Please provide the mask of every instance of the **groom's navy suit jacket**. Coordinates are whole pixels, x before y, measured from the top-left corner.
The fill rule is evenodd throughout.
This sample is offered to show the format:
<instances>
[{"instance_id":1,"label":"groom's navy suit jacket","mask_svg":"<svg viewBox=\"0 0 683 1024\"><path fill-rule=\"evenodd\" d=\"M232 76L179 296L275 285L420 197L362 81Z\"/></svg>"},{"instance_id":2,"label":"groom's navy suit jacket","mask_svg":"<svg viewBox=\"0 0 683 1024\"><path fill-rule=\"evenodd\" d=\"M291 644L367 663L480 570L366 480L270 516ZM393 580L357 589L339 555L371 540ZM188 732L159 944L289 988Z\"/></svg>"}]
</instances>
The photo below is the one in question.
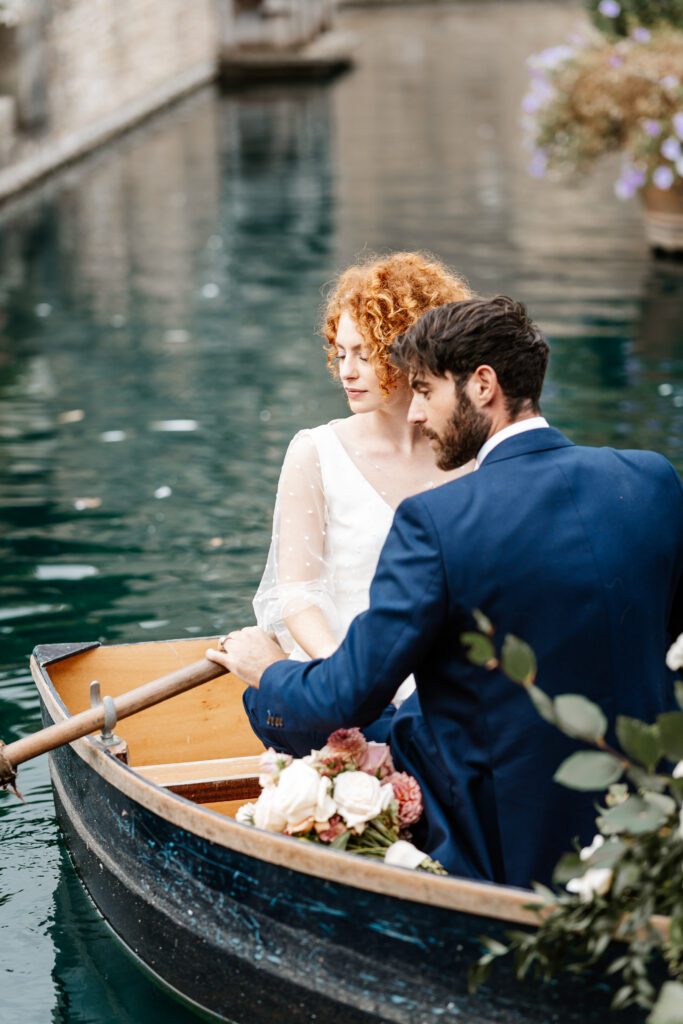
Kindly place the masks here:
<instances>
[{"instance_id":1,"label":"groom's navy suit jacket","mask_svg":"<svg viewBox=\"0 0 683 1024\"><path fill-rule=\"evenodd\" d=\"M471 609L481 609L495 626L498 640L512 632L533 646L539 664L537 684L549 694L581 693L601 705L612 724L617 713L650 721L672 706L672 677L664 661L669 640L683 630L683 489L674 468L657 453L577 447L554 428L532 429L499 443L476 472L403 502L398 508L371 586L369 610L355 618L341 647L329 659L307 662L279 661L265 671L258 690L248 691L245 703L258 735L277 746L287 734L328 733L341 726L363 726L378 718L402 680L414 671L418 691L394 715L391 744L397 766L416 774L424 790L425 815L415 839L453 873L527 887L533 879L547 881L557 860L577 835L584 844L594 833L596 793L576 793L552 781L559 763L578 746L539 717L523 688L501 674L469 663L459 637L472 626Z\"/></svg>"}]
</instances>

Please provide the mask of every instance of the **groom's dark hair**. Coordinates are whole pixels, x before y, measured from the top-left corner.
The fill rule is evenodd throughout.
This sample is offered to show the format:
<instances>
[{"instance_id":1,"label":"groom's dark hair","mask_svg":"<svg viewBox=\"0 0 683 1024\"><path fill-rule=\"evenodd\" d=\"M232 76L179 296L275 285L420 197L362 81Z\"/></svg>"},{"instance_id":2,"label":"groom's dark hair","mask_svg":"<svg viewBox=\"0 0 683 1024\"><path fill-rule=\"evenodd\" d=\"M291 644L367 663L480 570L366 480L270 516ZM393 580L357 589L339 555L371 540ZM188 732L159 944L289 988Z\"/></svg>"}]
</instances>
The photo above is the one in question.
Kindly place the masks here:
<instances>
[{"instance_id":1,"label":"groom's dark hair","mask_svg":"<svg viewBox=\"0 0 683 1024\"><path fill-rule=\"evenodd\" d=\"M391 350L391 362L409 375L424 370L439 377L451 372L458 387L462 387L477 367L486 364L494 369L505 397L508 414L515 416L526 406L537 412L549 355L549 347L540 329L529 317L523 304L503 295L490 298L477 298L446 304L429 311L394 341Z\"/></svg>"}]
</instances>

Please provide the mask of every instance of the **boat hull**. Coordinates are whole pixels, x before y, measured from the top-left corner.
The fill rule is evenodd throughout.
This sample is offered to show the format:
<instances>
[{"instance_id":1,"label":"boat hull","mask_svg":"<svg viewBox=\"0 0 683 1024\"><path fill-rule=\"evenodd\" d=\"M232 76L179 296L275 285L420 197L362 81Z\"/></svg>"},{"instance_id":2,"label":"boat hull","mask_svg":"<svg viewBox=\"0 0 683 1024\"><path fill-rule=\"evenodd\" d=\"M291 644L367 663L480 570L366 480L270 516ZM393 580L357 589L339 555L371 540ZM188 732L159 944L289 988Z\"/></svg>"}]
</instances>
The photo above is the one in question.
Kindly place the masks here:
<instances>
[{"instance_id":1,"label":"boat hull","mask_svg":"<svg viewBox=\"0 0 683 1024\"><path fill-rule=\"evenodd\" d=\"M537 920L527 907L533 894L508 887L410 871L242 825L233 820L234 803L211 802L203 806L169 790L168 768L187 779L186 765L213 765L227 753L241 766L257 748L243 713L240 681L226 676L117 725L128 745L133 764L123 764L88 737L53 751L50 764L57 814L76 871L103 918L132 957L161 984L204 1016L237 1024L432 1024L439 1020L473 1024L601 1024L609 1015L610 989L598 975L545 985L517 982L507 961L498 966L492 983L471 996L467 990L467 971L481 953L479 935L503 939L507 930L531 925ZM31 664L46 725L63 720L85 706L91 679L105 679L109 693L124 693L142 680L196 661L206 639L104 648L91 644L36 648ZM619 1015L624 1024L645 1015Z\"/></svg>"},{"instance_id":2,"label":"boat hull","mask_svg":"<svg viewBox=\"0 0 683 1024\"><path fill-rule=\"evenodd\" d=\"M503 936L505 922L414 902L317 878L225 848L172 823L125 794L85 764L70 746L50 755L58 819L77 870L92 899L121 942L161 983L206 1014L238 1024L339 1024L365 1024L388 1021L410 1024L456 1019L467 1024L490 1022L605 1021L609 993L589 984L575 987L518 985L503 969L496 976L495 986L469 996L465 974L478 954L477 935Z\"/></svg>"}]
</instances>

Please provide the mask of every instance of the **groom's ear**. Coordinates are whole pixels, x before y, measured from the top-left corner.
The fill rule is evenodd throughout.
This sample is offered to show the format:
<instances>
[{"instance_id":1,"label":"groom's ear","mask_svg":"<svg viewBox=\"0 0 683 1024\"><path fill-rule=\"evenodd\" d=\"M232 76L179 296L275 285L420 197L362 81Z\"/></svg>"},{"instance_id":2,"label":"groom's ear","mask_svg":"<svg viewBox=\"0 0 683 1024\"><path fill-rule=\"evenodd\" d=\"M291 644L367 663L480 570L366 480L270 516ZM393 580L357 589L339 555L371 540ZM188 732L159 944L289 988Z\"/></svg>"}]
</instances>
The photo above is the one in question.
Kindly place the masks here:
<instances>
[{"instance_id":1,"label":"groom's ear","mask_svg":"<svg viewBox=\"0 0 683 1024\"><path fill-rule=\"evenodd\" d=\"M479 408L485 408L500 399L501 391L496 372L489 364L481 364L471 375L467 385L468 394L472 402Z\"/></svg>"}]
</instances>

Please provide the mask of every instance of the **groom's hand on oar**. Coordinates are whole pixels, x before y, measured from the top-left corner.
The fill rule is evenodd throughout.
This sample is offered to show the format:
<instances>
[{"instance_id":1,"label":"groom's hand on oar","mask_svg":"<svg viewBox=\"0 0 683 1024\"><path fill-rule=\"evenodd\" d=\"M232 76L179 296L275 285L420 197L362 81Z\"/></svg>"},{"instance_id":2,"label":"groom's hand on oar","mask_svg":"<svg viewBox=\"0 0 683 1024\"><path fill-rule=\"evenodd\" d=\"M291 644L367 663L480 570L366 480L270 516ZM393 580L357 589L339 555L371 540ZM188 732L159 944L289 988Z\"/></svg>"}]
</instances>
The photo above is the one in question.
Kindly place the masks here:
<instances>
[{"instance_id":1,"label":"groom's hand on oar","mask_svg":"<svg viewBox=\"0 0 683 1024\"><path fill-rule=\"evenodd\" d=\"M206 651L206 658L222 666L253 687L258 688L261 677L265 670L276 661L287 659L279 645L267 634L259 628L253 626L229 633L219 639L220 650L210 649Z\"/></svg>"}]
</instances>

